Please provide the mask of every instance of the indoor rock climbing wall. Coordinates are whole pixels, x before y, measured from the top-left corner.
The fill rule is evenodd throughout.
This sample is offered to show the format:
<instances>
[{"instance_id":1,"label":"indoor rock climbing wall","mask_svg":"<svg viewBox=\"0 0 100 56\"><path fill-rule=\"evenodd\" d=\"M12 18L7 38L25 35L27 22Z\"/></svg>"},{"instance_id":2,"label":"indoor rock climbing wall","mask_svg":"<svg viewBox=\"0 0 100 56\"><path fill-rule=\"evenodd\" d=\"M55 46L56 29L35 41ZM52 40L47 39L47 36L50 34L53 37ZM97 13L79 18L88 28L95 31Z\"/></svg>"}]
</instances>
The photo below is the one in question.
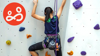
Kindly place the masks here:
<instances>
[{"instance_id":1,"label":"indoor rock climbing wall","mask_svg":"<svg viewBox=\"0 0 100 56\"><path fill-rule=\"evenodd\" d=\"M83 6L77 10L73 7L72 3L76 1L77 0L70 0L70 5L69 9L68 18L66 32L64 47L63 55L66 56L70 56L66 53L69 52L72 50L74 52L73 56L83 56L79 53L81 53L81 51L85 51L87 53L86 56L100 56L100 52L99 47L100 49L100 43L99 45L100 41L100 36L99 38L100 34L100 30L95 30L94 27L96 24L100 24L100 5L99 7L100 3L100 0L79 0L82 2ZM74 36L75 37L72 42L68 43L67 40L69 38Z\"/></svg>"},{"instance_id":2,"label":"indoor rock climbing wall","mask_svg":"<svg viewBox=\"0 0 100 56\"><path fill-rule=\"evenodd\" d=\"M34 44L41 41L43 41L44 37L45 37L45 34L44 34L44 23L42 21L37 20L31 17L31 12L32 12L33 4L32 0L0 0L0 56L31 56L29 52L28 49L30 45ZM76 17L76 15L77 15L77 17L81 17L81 16L78 16L82 14L83 11L82 8L79 11L74 10L74 8L72 6L70 6L71 7L69 16L70 16L69 18L68 18L68 12L69 12L69 3L71 2L69 0L67 1L63 11L61 17L60 17L60 24L59 24L59 27L60 27L60 33L59 33L61 37L61 43L62 43L62 52L64 53L63 51L64 50L64 46L66 46L67 45L68 46L67 48L69 47L69 46L73 44L71 44L69 45L69 44L67 44L66 45L64 44L64 39L66 44L65 35L66 34L66 38L68 38L70 33L70 36L72 36L71 33L75 32L75 31L72 31L72 29L74 30L74 29L76 29L76 28L74 28L75 27L75 25L73 25L73 23L70 23L71 22L72 22L71 19L73 19L76 22L75 20L77 19L75 17ZM4 9L9 4L14 2L16 2L20 4L25 8L25 11L26 11L26 17L25 17L25 20L21 24L15 26L8 24L9 22L8 23L4 20L3 13L4 12ZM44 8L48 6L52 7L54 9L54 0L40 0L38 1L38 6L37 5L36 14L41 15L41 16L44 16ZM38 50L37 52L39 52L39 54L40 56L45 56L45 52L48 51L48 54L50 54L51 56L54 56L54 52L50 50L46 49L45 50L42 50L42 51ZM19 32L19 29L20 27L25 27L25 30L21 32ZM29 38L28 39L26 38L26 34L31 34L33 36ZM61 4L62 0L60 0L58 1L58 10ZM11 45L8 45L6 43L7 40L10 40L11 41ZM88 19L84 18L84 19L78 18L78 20L77 21L79 21L79 20L84 20L85 21L85 19L87 20L90 19L89 17ZM86 13L86 12L91 11L88 9L86 10L86 9L84 9L84 13ZM68 23L69 25L68 25L68 28L69 30L67 30L67 32L65 33L65 31L67 28L66 28L67 27L67 23ZM99 13L99 11L97 10L96 11L93 11L93 13L97 13L97 12ZM66 50L70 50L70 48L75 46L72 46L68 49L65 48ZM93 17L91 17L91 19L92 21L95 21L92 19ZM82 21L82 22L80 21L81 23L82 24L82 22L85 24L85 22ZM93 8L93 7L88 6L89 8ZM14 8L10 6L10 7L8 7L10 9L10 8ZM8 13L6 12L4 15L6 15ZM87 25L84 25L86 27L87 26L88 27L87 25L89 25L88 23ZM95 14L96 16L98 16L98 14ZM73 18L71 17L71 15L73 15ZM67 22L67 19L69 19L69 21ZM71 28L70 26L73 26L73 28ZM66 34L67 32L69 32L68 34ZM76 24L78 27L79 25ZM84 14L84 17L86 14ZM77 36L80 36L80 35L77 35ZM82 48L78 46L77 47ZM73 14L74 12L75 14ZM87 23L88 21L86 21ZM89 22L91 22L90 20ZM95 25L92 23L93 25ZM77 29L78 31L80 31ZM83 37L82 35L81 37ZM92 4L91 5L93 6ZM91 10L92 11L93 9ZM23 9L22 12L23 12ZM71 29L71 32L70 29ZM90 33L93 34L93 33ZM65 56L65 55L62 55ZM16 23L14 22L14 23ZM79 34L79 32L78 33ZM76 45L74 44L74 45ZM99 1L99 0L98 0ZM72 1L71 1L72 2ZM14 5L13 5L14 6ZM14 10L15 10L15 9ZM95 9L94 9L95 10ZM75 12L76 11L76 12ZM12 12L13 13L13 12ZM77 13L77 14L76 13ZM79 13L79 14L78 13ZM80 13L81 13L81 14ZM10 14L9 14L10 15ZM77 14L78 14L78 15ZM71 17L71 18L70 17ZM98 17L99 18L99 17ZM70 21L70 22L69 21ZM69 22L69 23L68 22ZM78 23L78 22L77 22ZM69 23L70 23L70 24ZM75 23L74 23L75 24ZM83 25L82 25L83 26ZM69 27L70 27L70 28ZM70 31L70 32L69 31ZM88 32L87 32L88 33ZM96 32L97 33L97 32ZM77 38L76 38L77 39ZM84 39L85 40L85 39ZM86 50L86 49L85 50Z\"/></svg>"}]
</instances>

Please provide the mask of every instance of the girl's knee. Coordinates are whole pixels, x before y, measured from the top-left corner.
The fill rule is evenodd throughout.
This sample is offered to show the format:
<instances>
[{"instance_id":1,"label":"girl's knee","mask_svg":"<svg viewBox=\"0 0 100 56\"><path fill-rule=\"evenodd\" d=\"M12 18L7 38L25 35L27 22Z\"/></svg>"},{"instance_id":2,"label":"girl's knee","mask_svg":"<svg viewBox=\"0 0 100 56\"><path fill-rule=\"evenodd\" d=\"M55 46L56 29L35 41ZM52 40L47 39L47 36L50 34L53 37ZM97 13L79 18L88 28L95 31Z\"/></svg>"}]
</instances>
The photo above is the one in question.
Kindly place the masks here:
<instances>
[{"instance_id":1,"label":"girl's knee","mask_svg":"<svg viewBox=\"0 0 100 56\"><path fill-rule=\"evenodd\" d=\"M31 47L29 47L28 50L31 51Z\"/></svg>"},{"instance_id":2,"label":"girl's knee","mask_svg":"<svg viewBox=\"0 0 100 56\"><path fill-rule=\"evenodd\" d=\"M30 51L35 51L34 47L32 46L31 46L27 49Z\"/></svg>"}]
</instances>

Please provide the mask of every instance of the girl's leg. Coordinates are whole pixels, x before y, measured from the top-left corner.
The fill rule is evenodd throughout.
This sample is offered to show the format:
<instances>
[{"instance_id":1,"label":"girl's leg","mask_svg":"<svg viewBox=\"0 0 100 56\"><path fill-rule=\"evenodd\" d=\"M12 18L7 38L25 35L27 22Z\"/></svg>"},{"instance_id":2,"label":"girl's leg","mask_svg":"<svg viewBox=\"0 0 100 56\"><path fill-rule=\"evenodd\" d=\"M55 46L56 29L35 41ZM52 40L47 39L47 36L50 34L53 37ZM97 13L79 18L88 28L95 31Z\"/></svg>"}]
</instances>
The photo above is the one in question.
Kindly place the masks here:
<instances>
[{"instance_id":1,"label":"girl's leg","mask_svg":"<svg viewBox=\"0 0 100 56\"><path fill-rule=\"evenodd\" d=\"M57 50L56 54L54 49L54 53L58 56L62 56L62 51L61 46L61 41L57 44L60 44L60 47L58 52ZM60 35L58 36L60 37ZM60 38L58 39L60 40Z\"/></svg>"},{"instance_id":2,"label":"girl's leg","mask_svg":"<svg viewBox=\"0 0 100 56\"><path fill-rule=\"evenodd\" d=\"M38 56L38 54L34 51L30 51L30 54L33 56Z\"/></svg>"},{"instance_id":3,"label":"girl's leg","mask_svg":"<svg viewBox=\"0 0 100 56\"><path fill-rule=\"evenodd\" d=\"M55 54L58 56L62 56L62 51L60 47L59 52L58 50ZM54 52L55 52L55 51L54 50Z\"/></svg>"},{"instance_id":4,"label":"girl's leg","mask_svg":"<svg viewBox=\"0 0 100 56\"><path fill-rule=\"evenodd\" d=\"M58 56L62 56L62 51L60 46L59 51L56 51L56 54L54 49L54 53Z\"/></svg>"},{"instance_id":5,"label":"girl's leg","mask_svg":"<svg viewBox=\"0 0 100 56\"><path fill-rule=\"evenodd\" d=\"M34 51L43 49L42 42L40 42L35 44L34 44L29 47L30 54L33 56L38 56L38 54Z\"/></svg>"}]
</instances>

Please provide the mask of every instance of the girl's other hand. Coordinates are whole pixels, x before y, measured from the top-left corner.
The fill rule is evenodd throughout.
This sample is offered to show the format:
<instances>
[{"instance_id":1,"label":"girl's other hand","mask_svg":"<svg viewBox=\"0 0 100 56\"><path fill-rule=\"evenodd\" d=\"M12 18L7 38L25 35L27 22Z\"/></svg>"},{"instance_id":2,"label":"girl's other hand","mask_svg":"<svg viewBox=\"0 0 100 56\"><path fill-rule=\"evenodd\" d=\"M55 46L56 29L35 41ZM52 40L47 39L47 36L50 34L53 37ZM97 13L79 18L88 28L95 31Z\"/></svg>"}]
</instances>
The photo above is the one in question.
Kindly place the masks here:
<instances>
[{"instance_id":1,"label":"girl's other hand","mask_svg":"<svg viewBox=\"0 0 100 56\"><path fill-rule=\"evenodd\" d=\"M36 4L38 3L38 0L33 0L33 3Z\"/></svg>"}]
</instances>

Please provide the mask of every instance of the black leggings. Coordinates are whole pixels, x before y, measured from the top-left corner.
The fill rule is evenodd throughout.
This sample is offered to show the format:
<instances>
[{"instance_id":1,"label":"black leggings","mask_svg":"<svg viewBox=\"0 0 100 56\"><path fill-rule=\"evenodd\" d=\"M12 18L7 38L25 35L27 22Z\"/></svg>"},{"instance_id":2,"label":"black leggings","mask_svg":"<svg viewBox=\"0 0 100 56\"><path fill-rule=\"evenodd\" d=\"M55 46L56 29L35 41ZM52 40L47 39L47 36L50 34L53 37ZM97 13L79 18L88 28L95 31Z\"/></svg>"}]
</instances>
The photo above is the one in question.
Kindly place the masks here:
<instances>
[{"instance_id":1,"label":"black leggings","mask_svg":"<svg viewBox=\"0 0 100 56\"><path fill-rule=\"evenodd\" d=\"M43 42L39 42L35 44L34 44L29 47L29 51L34 51L44 49L42 43ZM59 51L57 51L57 56L62 56L62 51L60 46ZM60 44L61 46L61 43ZM55 50L54 51L55 53Z\"/></svg>"}]
</instances>

